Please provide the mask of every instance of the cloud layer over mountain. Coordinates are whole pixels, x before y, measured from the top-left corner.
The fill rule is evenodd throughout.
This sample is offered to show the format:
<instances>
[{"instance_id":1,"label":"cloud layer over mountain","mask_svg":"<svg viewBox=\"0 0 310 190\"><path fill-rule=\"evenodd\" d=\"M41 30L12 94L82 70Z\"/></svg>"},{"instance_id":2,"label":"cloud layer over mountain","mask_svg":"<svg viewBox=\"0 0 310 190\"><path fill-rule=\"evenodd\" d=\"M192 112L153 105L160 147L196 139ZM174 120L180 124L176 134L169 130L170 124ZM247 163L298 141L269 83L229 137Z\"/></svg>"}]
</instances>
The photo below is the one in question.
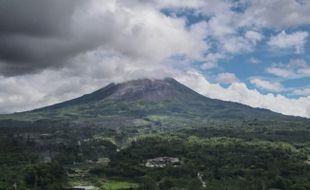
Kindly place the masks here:
<instances>
[{"instance_id":1,"label":"cloud layer over mountain","mask_svg":"<svg viewBox=\"0 0 310 190\"><path fill-rule=\"evenodd\" d=\"M175 77L205 95L216 98L244 103L252 106L268 108L281 113L310 117L310 95L308 90L309 80L309 57L306 56L309 51L309 43L310 3L306 1L285 0L265 1L256 0L248 1L241 0L237 1L199 0L188 1L180 0L167 1L157 0L146 1L136 0L92 0L88 1L76 0L61 1L57 0L26 0L22 2L14 0L0 2L0 113L26 110L73 98L101 87L113 81L120 82L126 80L146 77L157 78L168 76ZM249 63L255 60L255 64Z\"/></svg>"}]
</instances>

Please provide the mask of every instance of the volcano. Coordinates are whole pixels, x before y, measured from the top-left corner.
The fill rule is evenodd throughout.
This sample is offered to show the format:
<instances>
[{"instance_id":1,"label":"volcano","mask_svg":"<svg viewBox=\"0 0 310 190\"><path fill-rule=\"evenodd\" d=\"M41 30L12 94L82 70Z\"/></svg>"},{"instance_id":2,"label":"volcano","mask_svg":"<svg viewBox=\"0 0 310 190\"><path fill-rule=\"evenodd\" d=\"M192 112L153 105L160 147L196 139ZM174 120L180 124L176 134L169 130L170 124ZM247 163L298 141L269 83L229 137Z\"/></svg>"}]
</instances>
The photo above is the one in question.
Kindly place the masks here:
<instances>
[{"instance_id":1,"label":"volcano","mask_svg":"<svg viewBox=\"0 0 310 190\"><path fill-rule=\"evenodd\" d=\"M77 122L103 122L108 120L120 121L123 117L131 120L155 118L158 120L167 119L177 122L193 121L202 123L206 121L220 121L224 120L233 121L258 120L279 121L302 119L297 117L287 116L267 110L268 109L255 108L245 105L237 103L208 98L194 91L172 78L167 78L163 79L144 79L134 80L118 84L112 83L96 91L68 101L30 111L3 116L2 117L11 119L28 120L37 120L41 119L58 120L69 120Z\"/></svg>"}]
</instances>

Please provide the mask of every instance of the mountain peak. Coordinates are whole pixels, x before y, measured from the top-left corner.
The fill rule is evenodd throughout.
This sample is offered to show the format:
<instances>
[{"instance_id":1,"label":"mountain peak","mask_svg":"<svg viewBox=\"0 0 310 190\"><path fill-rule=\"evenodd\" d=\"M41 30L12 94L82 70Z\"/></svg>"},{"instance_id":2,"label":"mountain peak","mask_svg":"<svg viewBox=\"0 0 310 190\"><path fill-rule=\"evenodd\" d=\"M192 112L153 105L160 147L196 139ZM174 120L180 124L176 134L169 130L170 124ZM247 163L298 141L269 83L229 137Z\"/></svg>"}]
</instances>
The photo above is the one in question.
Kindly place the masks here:
<instances>
[{"instance_id":1,"label":"mountain peak","mask_svg":"<svg viewBox=\"0 0 310 190\"><path fill-rule=\"evenodd\" d=\"M120 83L111 83L104 87L100 89L89 94L84 95L78 98L74 99L61 103L39 109L35 110L36 111L49 108L56 109L79 104L84 104L92 102L107 100L116 101L135 101L158 102L163 101L171 99L178 99L182 98L184 100L194 95L202 96L189 88L178 82L174 78L155 79L151 79L145 78L141 79L132 80Z\"/></svg>"},{"instance_id":2,"label":"mountain peak","mask_svg":"<svg viewBox=\"0 0 310 190\"><path fill-rule=\"evenodd\" d=\"M117 87L114 93L113 92L109 98L110 99L124 100L129 101L140 100L156 102L167 99L181 94L177 88L177 86L182 84L179 83L175 80L171 78L166 78L164 79L143 79L133 80L126 82L118 84L115 86Z\"/></svg>"},{"instance_id":3,"label":"mountain peak","mask_svg":"<svg viewBox=\"0 0 310 190\"><path fill-rule=\"evenodd\" d=\"M185 117L196 117L206 119L244 119L264 118L265 119L283 119L282 115L267 110L254 108L237 103L221 101L222 100L211 99L201 95L172 78L167 78L163 79L141 79L133 80L121 83L111 83L105 87L84 96L57 104L32 111L37 112L45 113L47 117L62 118L66 112L66 117L71 118L100 120L105 117L110 116L116 116L121 114L127 116L132 116L152 114L158 115L181 115Z\"/></svg>"}]
</instances>

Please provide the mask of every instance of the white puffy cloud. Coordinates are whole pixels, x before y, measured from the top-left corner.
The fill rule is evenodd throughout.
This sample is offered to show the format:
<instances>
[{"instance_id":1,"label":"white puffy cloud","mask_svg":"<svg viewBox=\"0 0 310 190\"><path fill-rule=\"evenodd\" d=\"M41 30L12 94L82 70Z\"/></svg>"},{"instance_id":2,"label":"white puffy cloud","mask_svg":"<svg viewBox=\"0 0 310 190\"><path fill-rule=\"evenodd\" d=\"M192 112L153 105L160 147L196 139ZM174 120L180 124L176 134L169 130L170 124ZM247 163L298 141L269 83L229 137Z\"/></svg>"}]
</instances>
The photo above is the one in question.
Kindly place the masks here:
<instances>
[{"instance_id":1,"label":"white puffy cloud","mask_svg":"<svg viewBox=\"0 0 310 190\"><path fill-rule=\"evenodd\" d=\"M202 64L201 67L202 69L207 70L212 69L216 67L217 67L217 63L215 62L206 62Z\"/></svg>"},{"instance_id":2,"label":"white puffy cloud","mask_svg":"<svg viewBox=\"0 0 310 190\"><path fill-rule=\"evenodd\" d=\"M243 83L232 83L228 88L224 88L218 84L214 84L207 81L204 76L200 74L195 71L190 71L185 75L176 77L178 81L182 82L196 91L208 97L228 101L238 102L244 104L254 107L265 108L277 112L289 115L299 116L306 117L310 118L310 96L302 97L294 99L290 98L280 95L275 95L270 93L266 94L262 94L254 89L250 89Z\"/></svg>"},{"instance_id":3,"label":"white puffy cloud","mask_svg":"<svg viewBox=\"0 0 310 190\"><path fill-rule=\"evenodd\" d=\"M270 1L258 0L253 0L249 1L241 1L246 4L247 8L244 13L245 14L240 14L239 21L239 25L244 26L253 26L261 28L263 27L274 28L296 27L305 25L310 24L310 1L296 0L274 0Z\"/></svg>"},{"instance_id":4,"label":"white puffy cloud","mask_svg":"<svg viewBox=\"0 0 310 190\"><path fill-rule=\"evenodd\" d=\"M288 64L275 64L272 66L267 68L266 71L271 74L279 77L291 79L301 78L310 77L310 64L308 64L305 60L301 59L291 59Z\"/></svg>"},{"instance_id":5,"label":"white puffy cloud","mask_svg":"<svg viewBox=\"0 0 310 190\"><path fill-rule=\"evenodd\" d=\"M222 46L226 53L233 53L233 54L237 53L240 54L244 52L248 52L253 50L253 47L251 43L249 43L249 41L242 37L234 37L230 36L232 37L228 37L220 43L222 43Z\"/></svg>"},{"instance_id":6,"label":"white puffy cloud","mask_svg":"<svg viewBox=\"0 0 310 190\"><path fill-rule=\"evenodd\" d=\"M302 96L310 96L310 86L306 86L308 87L293 89L292 92L293 95Z\"/></svg>"},{"instance_id":7,"label":"white puffy cloud","mask_svg":"<svg viewBox=\"0 0 310 190\"><path fill-rule=\"evenodd\" d=\"M234 73L230 73L226 72L227 73L219 73L216 77L216 81L222 84L229 84L234 83L239 81L239 80L235 75Z\"/></svg>"},{"instance_id":8,"label":"white puffy cloud","mask_svg":"<svg viewBox=\"0 0 310 190\"><path fill-rule=\"evenodd\" d=\"M86 17L83 11L82 15L76 14L76 21L83 24L83 26L79 26L78 30L81 31L81 27L86 28L85 34L89 33L101 36L105 39L102 47L109 50L113 50L124 54L132 58L149 60L159 63L170 56L177 55L184 55L194 59L199 59L204 51L208 48L207 44L203 42L204 34L201 28L204 27L199 24L195 25L190 28L185 28L185 20L182 18L170 17L166 16L155 9L147 6L141 8L138 4L128 5L126 3L115 1L92 1L91 10L91 14ZM89 31L86 29L88 28L92 29ZM99 30L94 30L95 27Z\"/></svg>"},{"instance_id":9,"label":"white puffy cloud","mask_svg":"<svg viewBox=\"0 0 310 190\"><path fill-rule=\"evenodd\" d=\"M304 49L304 46L307 41L308 33L309 32L300 31L289 34L288 34L284 31L282 31L282 32L275 36L271 37L269 41L268 40L268 45L274 48L287 49L291 49L291 48L295 49L296 54L297 53L301 53Z\"/></svg>"},{"instance_id":10,"label":"white puffy cloud","mask_svg":"<svg viewBox=\"0 0 310 190\"><path fill-rule=\"evenodd\" d=\"M257 64L261 62L259 59L252 57L248 60L248 63L253 64Z\"/></svg>"},{"instance_id":11,"label":"white puffy cloud","mask_svg":"<svg viewBox=\"0 0 310 190\"><path fill-rule=\"evenodd\" d=\"M201 67L201 68L205 70L212 69L218 66L217 65L218 60L224 57L224 55L220 53L208 53L207 56L205 56L203 60L204 60L204 62Z\"/></svg>"},{"instance_id":12,"label":"white puffy cloud","mask_svg":"<svg viewBox=\"0 0 310 190\"><path fill-rule=\"evenodd\" d=\"M216 43L217 51L223 55L232 54L240 54L244 52L248 52L253 50L255 43L252 43L254 39L249 39L245 37L240 35L238 30L239 28L237 24L235 19L237 13L234 12L230 9L226 9L219 13L217 14L208 21L207 26L208 34L207 32L207 37L211 39L215 39Z\"/></svg>"},{"instance_id":13,"label":"white puffy cloud","mask_svg":"<svg viewBox=\"0 0 310 190\"><path fill-rule=\"evenodd\" d=\"M273 82L257 78L254 78L249 81L256 86L256 87L270 91L277 92L281 91L283 89L283 85L282 87L281 83L277 82Z\"/></svg>"},{"instance_id":14,"label":"white puffy cloud","mask_svg":"<svg viewBox=\"0 0 310 190\"><path fill-rule=\"evenodd\" d=\"M104 52L99 49L98 50L86 53L75 58L71 63L61 69L50 70L45 70L36 74L6 77L0 76L0 113L6 113L29 110L36 108L53 104L74 98L96 90L105 86L111 82L123 82L129 80L147 77L150 78L162 78L167 76L171 76L173 72L177 72L173 68L162 64L155 64L151 65L137 62L132 63L132 59L116 52Z\"/></svg>"},{"instance_id":15,"label":"white puffy cloud","mask_svg":"<svg viewBox=\"0 0 310 190\"><path fill-rule=\"evenodd\" d=\"M245 34L245 37L251 41L251 42L255 44L263 39L263 35L261 33L254 31L249 30L249 32L248 30Z\"/></svg>"}]
</instances>

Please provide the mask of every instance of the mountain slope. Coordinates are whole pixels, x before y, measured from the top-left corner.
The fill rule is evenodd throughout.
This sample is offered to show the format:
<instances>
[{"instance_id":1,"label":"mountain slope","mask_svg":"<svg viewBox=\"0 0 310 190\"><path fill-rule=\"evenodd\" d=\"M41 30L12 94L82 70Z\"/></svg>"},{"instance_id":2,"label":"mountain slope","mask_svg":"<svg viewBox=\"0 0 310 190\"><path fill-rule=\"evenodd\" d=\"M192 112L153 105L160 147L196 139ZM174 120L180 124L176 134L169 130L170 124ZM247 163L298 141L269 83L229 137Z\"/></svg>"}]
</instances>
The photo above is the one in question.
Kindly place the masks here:
<instances>
[{"instance_id":1,"label":"mountain slope","mask_svg":"<svg viewBox=\"0 0 310 190\"><path fill-rule=\"evenodd\" d=\"M196 120L197 122L209 120L251 120L255 119L266 120L295 120L296 118L269 111L265 109L253 108L242 104L211 99L201 95L171 78L160 80L140 79L118 84L112 83L103 88L75 99L31 111L2 116L0 118L26 120L50 119L57 120L64 120L100 122L108 120L123 118L130 118L135 119L153 117L173 117L182 120L186 119L191 120Z\"/></svg>"}]
</instances>

